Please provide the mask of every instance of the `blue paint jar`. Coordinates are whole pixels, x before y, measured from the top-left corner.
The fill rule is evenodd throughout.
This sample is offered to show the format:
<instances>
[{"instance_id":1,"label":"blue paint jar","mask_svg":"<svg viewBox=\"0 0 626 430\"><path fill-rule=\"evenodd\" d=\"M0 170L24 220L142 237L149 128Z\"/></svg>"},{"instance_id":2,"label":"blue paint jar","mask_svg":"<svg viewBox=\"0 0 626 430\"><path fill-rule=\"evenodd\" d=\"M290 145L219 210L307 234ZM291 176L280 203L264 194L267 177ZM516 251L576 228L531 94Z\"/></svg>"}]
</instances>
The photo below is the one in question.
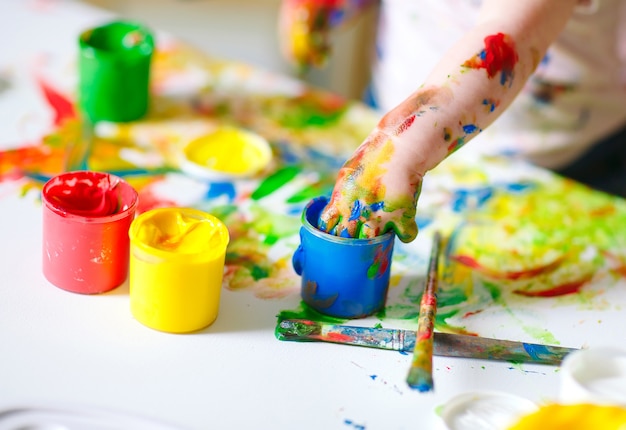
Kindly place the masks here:
<instances>
[{"instance_id":1,"label":"blue paint jar","mask_svg":"<svg viewBox=\"0 0 626 430\"><path fill-rule=\"evenodd\" d=\"M374 314L385 306L389 282L395 236L392 231L371 239L356 239L339 237L325 233L317 228L319 215L329 201L326 197L318 197L308 203L302 214L302 226L300 230L300 243L291 260L295 271L302 279L301 295L304 302L313 309L326 315L341 318L360 318Z\"/></svg>"}]
</instances>

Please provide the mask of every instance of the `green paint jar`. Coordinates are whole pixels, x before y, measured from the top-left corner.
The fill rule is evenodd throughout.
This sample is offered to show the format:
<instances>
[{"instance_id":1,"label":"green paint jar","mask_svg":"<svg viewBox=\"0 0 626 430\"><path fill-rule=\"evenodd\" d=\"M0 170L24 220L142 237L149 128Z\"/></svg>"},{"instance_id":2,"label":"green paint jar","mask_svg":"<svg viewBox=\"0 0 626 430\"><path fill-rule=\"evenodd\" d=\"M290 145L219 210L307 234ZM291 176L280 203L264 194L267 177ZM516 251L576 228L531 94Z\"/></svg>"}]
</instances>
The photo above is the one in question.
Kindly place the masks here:
<instances>
[{"instance_id":1,"label":"green paint jar","mask_svg":"<svg viewBox=\"0 0 626 430\"><path fill-rule=\"evenodd\" d=\"M142 118L148 112L149 98L150 68L154 45L154 37L148 29L136 23L120 21L114 21L107 24L84 31L79 38L79 75L78 102L83 114L92 122L104 121L119 122L127 122Z\"/></svg>"}]
</instances>

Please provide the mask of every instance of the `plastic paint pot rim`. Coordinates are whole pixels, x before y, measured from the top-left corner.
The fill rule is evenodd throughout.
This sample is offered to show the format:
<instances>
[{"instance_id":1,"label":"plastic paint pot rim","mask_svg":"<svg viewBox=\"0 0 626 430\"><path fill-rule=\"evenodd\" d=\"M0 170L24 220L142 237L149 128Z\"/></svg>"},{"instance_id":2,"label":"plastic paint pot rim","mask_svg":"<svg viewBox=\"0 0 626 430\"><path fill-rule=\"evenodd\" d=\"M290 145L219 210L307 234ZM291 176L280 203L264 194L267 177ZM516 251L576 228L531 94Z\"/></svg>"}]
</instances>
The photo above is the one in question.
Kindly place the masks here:
<instances>
[{"instance_id":1,"label":"plastic paint pot rim","mask_svg":"<svg viewBox=\"0 0 626 430\"><path fill-rule=\"evenodd\" d=\"M138 193L130 184L120 177L109 173L97 171L83 170L72 171L64 172L51 178L44 184L41 194L42 201L46 208L55 214L69 220L79 221L93 223L110 223L126 217L128 213L136 209L138 202ZM47 196L49 189L58 182L70 177L83 176L101 179L108 177L111 182L115 181L113 188L122 186L124 192L128 192L131 196L131 203L123 206L120 210L112 214L102 215L89 215L77 214L60 208L48 199Z\"/></svg>"},{"instance_id":2,"label":"plastic paint pot rim","mask_svg":"<svg viewBox=\"0 0 626 430\"><path fill-rule=\"evenodd\" d=\"M161 257L169 260L176 259L187 259L191 257L209 253L207 259L211 260L224 255L230 240L230 236L227 228L225 224L215 216L201 210L187 207L168 207L162 208L152 209L141 214L134 219L129 229L129 237L132 245L154 257ZM199 252L189 253L181 252L177 250L167 250L149 245L143 241L138 240L137 236L143 224L152 218L164 214L180 214L182 213L200 220L205 220L210 221L216 230L211 237L212 239L216 234L220 236L219 247L211 249L204 249Z\"/></svg>"},{"instance_id":3,"label":"plastic paint pot rim","mask_svg":"<svg viewBox=\"0 0 626 430\"><path fill-rule=\"evenodd\" d=\"M79 36L79 44L81 51L94 58L98 57L113 58L122 55L126 57L126 61L136 55L138 59L151 55L154 50L154 37L151 31L144 25L138 22L127 20L114 20L84 31ZM109 31L122 31L126 33L125 37L136 31L141 37L140 43L127 47L120 46L115 49L107 49L91 42L94 34L103 33Z\"/></svg>"},{"instance_id":4,"label":"plastic paint pot rim","mask_svg":"<svg viewBox=\"0 0 626 430\"><path fill-rule=\"evenodd\" d=\"M301 215L302 227L318 238L334 243L346 245L357 246L374 245L382 243L392 239L395 235L395 231L388 231L382 235L371 238L349 238L332 235L321 230L310 223L307 217L307 214L310 208L314 205L326 205L329 201L327 197L323 196L312 199L307 205L306 205Z\"/></svg>"},{"instance_id":5,"label":"plastic paint pot rim","mask_svg":"<svg viewBox=\"0 0 626 430\"><path fill-rule=\"evenodd\" d=\"M184 172L194 177L205 180L218 180L244 178L252 176L266 167L272 159L272 151L269 142L262 136L251 131L233 126L220 126L209 132L204 134L193 139L183 147L179 162L179 168ZM226 133L233 133L249 147L256 149L260 155L259 159L252 162L245 160L241 161L251 166L241 172L213 169L203 165L194 160L190 153L191 150L196 150L204 145L217 145L219 142L215 139Z\"/></svg>"},{"instance_id":6,"label":"plastic paint pot rim","mask_svg":"<svg viewBox=\"0 0 626 430\"><path fill-rule=\"evenodd\" d=\"M600 346L580 349L569 354L565 357L561 366L561 402L568 402L573 401L578 402L583 400L597 404L626 406L626 387L615 393L608 393L597 386L594 382L626 380L626 349L610 346Z\"/></svg>"},{"instance_id":7,"label":"plastic paint pot rim","mask_svg":"<svg viewBox=\"0 0 626 430\"><path fill-rule=\"evenodd\" d=\"M483 430L497 428L506 428L514 423L524 415L537 411L539 407L537 404L526 398L505 392L485 390L483 391L467 392L458 395L447 401L444 405L441 412L441 418L445 424L446 430ZM488 427L477 427L475 423L460 426L456 424L456 419L466 413L471 413L473 407L478 407L478 412L483 414L487 412L488 416L480 416L481 420L492 419L496 421L491 422L487 422ZM502 406L504 410L499 412L494 410L491 414L480 406L485 404ZM509 421L501 424L501 420Z\"/></svg>"}]
</instances>

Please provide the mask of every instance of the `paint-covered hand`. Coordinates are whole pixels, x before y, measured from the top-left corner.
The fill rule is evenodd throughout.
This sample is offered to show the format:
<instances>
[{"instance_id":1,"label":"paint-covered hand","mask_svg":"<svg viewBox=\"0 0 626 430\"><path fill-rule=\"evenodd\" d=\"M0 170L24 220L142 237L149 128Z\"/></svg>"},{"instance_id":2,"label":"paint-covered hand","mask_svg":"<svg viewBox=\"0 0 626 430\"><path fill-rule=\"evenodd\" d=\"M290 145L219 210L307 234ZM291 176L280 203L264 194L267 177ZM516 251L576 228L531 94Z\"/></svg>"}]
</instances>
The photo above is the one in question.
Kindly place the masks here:
<instances>
[{"instance_id":1,"label":"paint-covered hand","mask_svg":"<svg viewBox=\"0 0 626 430\"><path fill-rule=\"evenodd\" d=\"M282 0L279 17L279 29L281 48L283 55L301 69L305 70L309 67L319 67L325 64L330 50L329 40L330 22L336 0Z\"/></svg>"},{"instance_id":2,"label":"paint-covered hand","mask_svg":"<svg viewBox=\"0 0 626 430\"><path fill-rule=\"evenodd\" d=\"M405 153L392 136L387 135L377 128L362 144L340 170L329 204L320 214L319 228L331 234L343 237L369 238L381 235L388 231L393 230L402 242L410 242L417 236L418 230L415 219L417 201L421 188L423 174L419 173L412 161L412 157Z\"/></svg>"}]
</instances>

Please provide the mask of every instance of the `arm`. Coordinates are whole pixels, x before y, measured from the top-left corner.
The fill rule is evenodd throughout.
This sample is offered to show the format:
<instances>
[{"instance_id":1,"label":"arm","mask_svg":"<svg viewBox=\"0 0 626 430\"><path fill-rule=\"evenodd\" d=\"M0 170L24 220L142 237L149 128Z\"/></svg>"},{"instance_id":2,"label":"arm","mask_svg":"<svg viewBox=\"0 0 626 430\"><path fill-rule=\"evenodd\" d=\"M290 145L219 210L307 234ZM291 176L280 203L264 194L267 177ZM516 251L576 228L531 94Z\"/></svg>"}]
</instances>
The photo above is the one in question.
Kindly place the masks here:
<instances>
[{"instance_id":1,"label":"arm","mask_svg":"<svg viewBox=\"0 0 626 430\"><path fill-rule=\"evenodd\" d=\"M576 4L576 0L485 0L477 24L463 38L444 55L421 87L383 117L378 125L341 169L329 205L321 214L320 228L337 235L349 237L372 237L393 229L402 241L409 242L416 237L415 211L424 174L491 124L512 102L547 51L548 47L564 27Z\"/></svg>"},{"instance_id":2,"label":"arm","mask_svg":"<svg viewBox=\"0 0 626 430\"><path fill-rule=\"evenodd\" d=\"M329 36L330 30L347 22L378 1L376 0L283 0L279 12L279 38L283 55L303 70L311 66L319 67L324 64L330 51Z\"/></svg>"}]
</instances>

